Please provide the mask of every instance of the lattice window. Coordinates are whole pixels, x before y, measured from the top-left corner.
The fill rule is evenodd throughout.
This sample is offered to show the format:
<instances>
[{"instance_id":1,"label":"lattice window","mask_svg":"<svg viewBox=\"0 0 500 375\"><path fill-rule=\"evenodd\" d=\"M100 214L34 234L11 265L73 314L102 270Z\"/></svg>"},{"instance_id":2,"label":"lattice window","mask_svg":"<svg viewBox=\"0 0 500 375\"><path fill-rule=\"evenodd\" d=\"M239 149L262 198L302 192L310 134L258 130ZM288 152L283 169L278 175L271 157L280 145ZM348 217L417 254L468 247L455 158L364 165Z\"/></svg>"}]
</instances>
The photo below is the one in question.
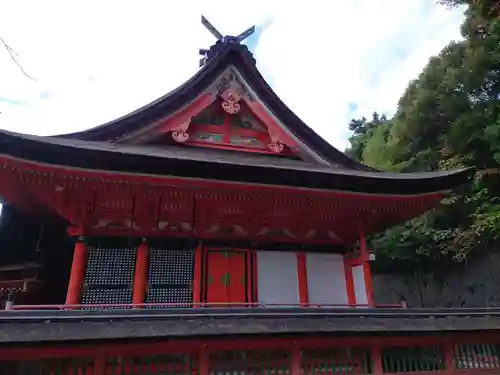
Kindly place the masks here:
<instances>
[{"instance_id":1,"label":"lattice window","mask_svg":"<svg viewBox=\"0 0 500 375\"><path fill-rule=\"evenodd\" d=\"M176 249L152 248L149 253L148 292L146 298L146 303L153 303L172 304L171 307L190 307L193 299L192 290L192 285L194 274L194 249Z\"/></svg>"},{"instance_id":2,"label":"lattice window","mask_svg":"<svg viewBox=\"0 0 500 375\"><path fill-rule=\"evenodd\" d=\"M90 288L86 289L83 295L82 302L84 304L130 304L132 300L132 289L126 286L124 287L119 286L115 290L111 286L107 288L102 288L94 289ZM121 308L119 307L112 307L115 308Z\"/></svg>"},{"instance_id":3,"label":"lattice window","mask_svg":"<svg viewBox=\"0 0 500 375\"><path fill-rule=\"evenodd\" d=\"M137 248L114 248L92 247L89 250L89 254L84 283L84 287L82 299L82 304L130 304L132 301L132 290L135 268Z\"/></svg>"},{"instance_id":4,"label":"lattice window","mask_svg":"<svg viewBox=\"0 0 500 375\"><path fill-rule=\"evenodd\" d=\"M134 272L135 268L135 259L137 248L103 248L99 247L93 248L89 248L88 265L85 278L85 284L90 285L129 285L133 283Z\"/></svg>"},{"instance_id":5,"label":"lattice window","mask_svg":"<svg viewBox=\"0 0 500 375\"><path fill-rule=\"evenodd\" d=\"M291 374L291 366L290 353L282 350L274 350L270 351L226 351L215 353L210 355L209 372L210 375L222 375L233 374L237 375L250 374L283 375L282 374Z\"/></svg>"},{"instance_id":6,"label":"lattice window","mask_svg":"<svg viewBox=\"0 0 500 375\"><path fill-rule=\"evenodd\" d=\"M0 361L0 375L65 375L74 374L89 375L94 373L93 368L93 360L88 358L66 358L62 359L25 360L19 361Z\"/></svg>"},{"instance_id":7,"label":"lattice window","mask_svg":"<svg viewBox=\"0 0 500 375\"><path fill-rule=\"evenodd\" d=\"M467 344L458 344L453 347L453 352L454 368L459 369L487 369L500 368L500 344L484 343L469 343Z\"/></svg>"},{"instance_id":8,"label":"lattice window","mask_svg":"<svg viewBox=\"0 0 500 375\"><path fill-rule=\"evenodd\" d=\"M372 374L372 362L370 350L367 348L330 348L328 349L320 349L316 350L310 349L302 351L302 368L304 374Z\"/></svg>"},{"instance_id":9,"label":"lattice window","mask_svg":"<svg viewBox=\"0 0 500 375\"><path fill-rule=\"evenodd\" d=\"M381 348L383 370L386 373L422 372L437 372L445 369L445 362L443 348L439 347L395 347Z\"/></svg>"},{"instance_id":10,"label":"lattice window","mask_svg":"<svg viewBox=\"0 0 500 375\"><path fill-rule=\"evenodd\" d=\"M129 357L115 356L107 358L106 371L106 375L137 374L157 374L180 375L194 375L198 373L197 361L194 356L186 354L177 355L171 354L162 354L160 355L138 356Z\"/></svg>"}]
</instances>

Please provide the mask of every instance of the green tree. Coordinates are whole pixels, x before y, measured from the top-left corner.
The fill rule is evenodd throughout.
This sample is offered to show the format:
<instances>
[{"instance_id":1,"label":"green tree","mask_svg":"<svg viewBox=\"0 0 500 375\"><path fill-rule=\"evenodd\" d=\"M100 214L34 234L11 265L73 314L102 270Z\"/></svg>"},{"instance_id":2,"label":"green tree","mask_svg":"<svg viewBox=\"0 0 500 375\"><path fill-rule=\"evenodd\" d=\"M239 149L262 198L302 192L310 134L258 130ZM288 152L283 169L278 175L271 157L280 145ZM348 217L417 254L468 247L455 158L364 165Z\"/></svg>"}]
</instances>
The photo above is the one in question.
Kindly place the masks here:
<instances>
[{"instance_id":1,"label":"green tree","mask_svg":"<svg viewBox=\"0 0 500 375\"><path fill-rule=\"evenodd\" d=\"M374 168L404 172L425 171L475 166L478 171L472 184L450 194L439 208L409 222L389 230L370 240L381 255L389 258L434 259L449 257L464 259L472 251L479 251L487 244L498 239L500 235L500 207L497 202L500 195L500 71L500 29L498 22L500 14L492 1L451 1L441 1L449 6L468 5L465 22L462 26L463 41L447 45L438 56L432 58L419 76L409 84L399 101L397 111L391 119L384 118L381 122L375 115L371 121L364 119L353 119L348 126L353 133L347 153Z\"/></svg>"}]
</instances>

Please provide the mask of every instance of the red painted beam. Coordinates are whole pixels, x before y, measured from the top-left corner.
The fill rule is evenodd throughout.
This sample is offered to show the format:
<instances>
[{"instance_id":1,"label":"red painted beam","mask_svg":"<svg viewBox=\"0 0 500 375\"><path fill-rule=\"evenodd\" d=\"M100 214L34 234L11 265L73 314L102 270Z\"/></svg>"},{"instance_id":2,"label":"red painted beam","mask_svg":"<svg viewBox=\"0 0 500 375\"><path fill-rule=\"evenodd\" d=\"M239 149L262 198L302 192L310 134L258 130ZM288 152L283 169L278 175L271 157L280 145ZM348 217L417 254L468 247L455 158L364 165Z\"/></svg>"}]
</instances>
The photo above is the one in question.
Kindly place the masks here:
<instances>
[{"instance_id":1,"label":"red painted beam","mask_svg":"<svg viewBox=\"0 0 500 375\"><path fill-rule=\"evenodd\" d=\"M441 194L435 193L412 196L381 196L366 194L261 185L205 180L174 178L67 168L34 163L0 156L0 162L5 164L6 168L0 170L0 195L5 193L13 199L18 196L22 186L26 195L47 207L54 209L76 227L85 227L88 235L154 237L166 236L189 237L196 236L203 239L259 240L257 235L260 229L257 223L266 223L275 228L289 228L296 236L276 235L260 235L260 241L273 241L286 243L329 244L349 244L357 239L359 225L369 225L387 216L387 210L391 210L393 218L402 220L426 211L431 206L439 201ZM135 207L149 207L139 193L133 192L149 189L160 195L158 214L160 223L174 223L174 227L148 226L149 222L142 219L151 216L147 213L132 212L132 203L135 199ZM118 220L128 218L128 227L121 229L103 227L90 228L98 223L102 212L103 197L111 201L116 196L120 198L120 204L111 207L105 214ZM210 231L214 224L228 226L237 225L242 227L244 232L227 233L223 231ZM326 238L310 236L310 230L323 233L330 229L343 238ZM273 214L267 207L275 207L277 212L287 211L286 215ZM308 220L311 216L323 218L314 221ZM126 214L120 209L124 204L127 208ZM331 222L335 216L343 219ZM130 182L134 183L135 189L130 189ZM156 225L159 220L151 220Z\"/></svg>"},{"instance_id":2,"label":"red painted beam","mask_svg":"<svg viewBox=\"0 0 500 375\"><path fill-rule=\"evenodd\" d=\"M415 206L419 201L432 202L438 202L443 194L439 192L427 193L409 196L397 195L376 195L365 193L344 192L296 187L291 188L287 186L264 185L248 183L217 181L219 180L195 180L188 178L146 175L130 173L118 173L110 171L102 171L86 169L73 169L66 167L32 162L20 159L16 159L0 156L0 162L7 167L16 170L14 174L19 173L37 177L44 180L49 179L61 179L61 182L79 180L79 185L91 184L94 188L97 180L107 181L111 179L118 184L132 181L153 187L168 188L181 188L186 191L199 191L205 189L219 193L226 191L233 192L237 189L242 192L252 192L261 196L267 193L286 193L289 200L297 194L301 195L305 194L308 199L315 197L339 198L344 202L346 197L366 203L372 201L378 202L380 207L401 203L405 203L405 206ZM257 185L259 188L258 193L254 192ZM0 175L5 172L5 168L0 171ZM46 186L53 186L47 182ZM366 210L361 213L366 215ZM412 207L404 207L409 209Z\"/></svg>"},{"instance_id":3,"label":"red painted beam","mask_svg":"<svg viewBox=\"0 0 500 375\"><path fill-rule=\"evenodd\" d=\"M157 129L158 133L177 130L180 124L186 121L190 121L192 117L196 115L204 109L209 105L214 102L215 98L214 94L204 94L194 100L191 104L168 119L163 123L161 127Z\"/></svg>"}]
</instances>

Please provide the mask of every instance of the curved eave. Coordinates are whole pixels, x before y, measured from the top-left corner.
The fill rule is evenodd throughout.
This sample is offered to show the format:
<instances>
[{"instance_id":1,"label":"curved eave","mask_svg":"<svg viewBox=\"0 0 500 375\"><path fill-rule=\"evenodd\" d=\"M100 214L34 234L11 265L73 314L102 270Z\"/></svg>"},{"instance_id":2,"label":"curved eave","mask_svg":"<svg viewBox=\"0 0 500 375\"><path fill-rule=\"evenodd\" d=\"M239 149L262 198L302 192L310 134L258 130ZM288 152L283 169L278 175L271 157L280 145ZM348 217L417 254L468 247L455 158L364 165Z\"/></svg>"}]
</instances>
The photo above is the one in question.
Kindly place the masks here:
<instances>
[{"instance_id":1,"label":"curved eave","mask_svg":"<svg viewBox=\"0 0 500 375\"><path fill-rule=\"evenodd\" d=\"M58 167L119 172L123 173L181 177L244 183L355 192L368 194L391 195L412 195L443 191L451 189L466 182L473 173L474 169L420 173L389 173L332 168L297 161L255 156L234 152L209 153L202 149L179 149L136 146L98 142L30 136L7 132L0 132L0 156L53 165Z\"/></svg>"},{"instance_id":2,"label":"curved eave","mask_svg":"<svg viewBox=\"0 0 500 375\"><path fill-rule=\"evenodd\" d=\"M362 170L376 170L372 168L357 162L332 146L301 120L286 106L267 83L256 67L251 55L244 46L229 44L217 56L201 69L189 80L166 95L143 107L138 109L131 113L115 120L88 130L74 133L57 136L58 137L94 141L104 141L111 142L146 126L162 118L167 114L176 112L205 90L230 66L234 66L242 76L245 81L273 114L302 142L312 149L330 163L342 165L347 168Z\"/></svg>"}]
</instances>

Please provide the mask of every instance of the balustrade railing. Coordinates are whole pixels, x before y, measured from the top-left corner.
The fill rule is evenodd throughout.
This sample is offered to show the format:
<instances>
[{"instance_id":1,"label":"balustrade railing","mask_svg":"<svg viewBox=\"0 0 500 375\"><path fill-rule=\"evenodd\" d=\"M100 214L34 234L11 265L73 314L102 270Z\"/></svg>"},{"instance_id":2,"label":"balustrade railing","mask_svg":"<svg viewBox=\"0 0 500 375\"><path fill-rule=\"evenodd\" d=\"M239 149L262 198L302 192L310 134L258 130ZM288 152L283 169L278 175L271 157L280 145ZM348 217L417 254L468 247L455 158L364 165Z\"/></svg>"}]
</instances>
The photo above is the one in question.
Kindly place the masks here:
<instances>
[{"instance_id":1,"label":"balustrade railing","mask_svg":"<svg viewBox=\"0 0 500 375\"><path fill-rule=\"evenodd\" d=\"M256 302L246 303L221 302L211 303L196 302L191 304L187 307L185 303L154 303L132 304L75 304L69 305L65 304L47 305L14 305L10 306L9 310L76 310L80 309L84 310L127 309L168 309L192 307L193 308L272 308L302 308L306 307L313 308L377 308L391 309L406 308L400 304L377 304L373 306L366 304L301 304L277 304L267 303L265 304Z\"/></svg>"},{"instance_id":2,"label":"balustrade railing","mask_svg":"<svg viewBox=\"0 0 500 375\"><path fill-rule=\"evenodd\" d=\"M358 374L362 375L401 374L435 375L444 374L453 375L500 374L500 343L487 341L453 342L448 339L415 340L414 344L404 339L345 339L341 338L275 339L268 338L233 341L193 341L141 344L81 346L42 348L0 348L0 375L62 374L89 375L161 374L176 375L313 375Z\"/></svg>"}]
</instances>

